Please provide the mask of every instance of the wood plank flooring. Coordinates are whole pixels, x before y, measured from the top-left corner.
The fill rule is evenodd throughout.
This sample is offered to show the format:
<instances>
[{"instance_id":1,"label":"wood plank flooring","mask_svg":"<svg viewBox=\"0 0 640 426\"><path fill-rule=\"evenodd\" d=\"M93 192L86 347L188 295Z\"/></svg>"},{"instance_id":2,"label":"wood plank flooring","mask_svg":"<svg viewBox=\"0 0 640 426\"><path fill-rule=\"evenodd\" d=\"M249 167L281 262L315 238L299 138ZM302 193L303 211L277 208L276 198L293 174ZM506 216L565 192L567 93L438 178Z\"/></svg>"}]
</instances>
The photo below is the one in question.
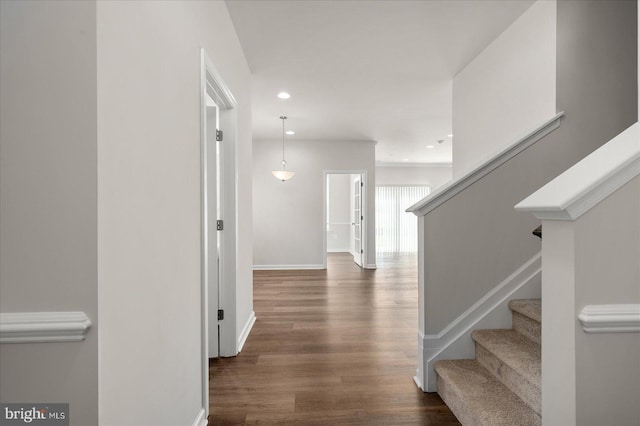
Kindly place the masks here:
<instances>
[{"instance_id":1,"label":"wood plank flooring","mask_svg":"<svg viewBox=\"0 0 640 426\"><path fill-rule=\"evenodd\" d=\"M456 419L437 394L422 393L413 382L417 359L417 285L415 255L379 259L377 271L360 270L348 254L328 254L328 270L298 271L254 271L254 308L257 320L243 350L237 357L215 359L210 361L210 385L211 397L209 425L258 424L327 425L460 425Z\"/></svg>"}]
</instances>

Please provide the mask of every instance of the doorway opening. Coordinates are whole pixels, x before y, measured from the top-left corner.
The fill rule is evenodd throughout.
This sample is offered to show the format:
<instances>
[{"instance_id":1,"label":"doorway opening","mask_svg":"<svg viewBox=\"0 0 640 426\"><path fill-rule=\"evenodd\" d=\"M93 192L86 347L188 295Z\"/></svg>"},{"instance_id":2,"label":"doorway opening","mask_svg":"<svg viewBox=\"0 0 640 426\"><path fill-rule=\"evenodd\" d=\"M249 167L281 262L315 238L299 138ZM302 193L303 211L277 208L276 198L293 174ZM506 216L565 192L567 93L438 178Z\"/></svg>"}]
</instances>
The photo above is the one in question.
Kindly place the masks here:
<instances>
[{"instance_id":1,"label":"doorway opening","mask_svg":"<svg viewBox=\"0 0 640 426\"><path fill-rule=\"evenodd\" d=\"M209 358L238 355L239 347L236 337L236 277L235 231L236 227L235 192L235 170L224 165L235 164L235 149L237 133L237 102L217 72L203 49L201 49L201 136L200 144L201 154L201 310L202 412L206 419L209 412Z\"/></svg>"},{"instance_id":2,"label":"doorway opening","mask_svg":"<svg viewBox=\"0 0 640 426\"><path fill-rule=\"evenodd\" d=\"M366 171L326 171L324 178L324 221L323 225L325 234L324 243L324 267L327 268L327 253L347 253L351 255L354 262L361 268L366 268L367 242L367 222L368 218L366 214Z\"/></svg>"}]
</instances>

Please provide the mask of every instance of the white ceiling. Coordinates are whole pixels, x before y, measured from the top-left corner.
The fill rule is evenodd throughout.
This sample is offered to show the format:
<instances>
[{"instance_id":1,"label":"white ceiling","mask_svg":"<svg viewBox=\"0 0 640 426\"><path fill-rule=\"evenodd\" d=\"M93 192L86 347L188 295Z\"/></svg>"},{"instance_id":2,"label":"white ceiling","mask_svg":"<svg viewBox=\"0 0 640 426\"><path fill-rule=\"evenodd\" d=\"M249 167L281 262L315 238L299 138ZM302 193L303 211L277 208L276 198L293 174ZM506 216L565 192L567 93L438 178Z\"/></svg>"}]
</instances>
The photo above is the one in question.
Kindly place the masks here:
<instances>
[{"instance_id":1,"label":"white ceiling","mask_svg":"<svg viewBox=\"0 0 640 426\"><path fill-rule=\"evenodd\" d=\"M452 78L531 5L534 0L381 1L315 1L227 0L227 6L253 75L253 140L281 138L281 114L289 116L286 126L296 132L295 136L287 136L288 140L376 140L376 159L378 163L397 163L401 165L420 163L451 163L451 139L446 136L452 132L451 103ZM280 100L276 96L281 90L291 93L290 100Z\"/></svg>"}]
</instances>

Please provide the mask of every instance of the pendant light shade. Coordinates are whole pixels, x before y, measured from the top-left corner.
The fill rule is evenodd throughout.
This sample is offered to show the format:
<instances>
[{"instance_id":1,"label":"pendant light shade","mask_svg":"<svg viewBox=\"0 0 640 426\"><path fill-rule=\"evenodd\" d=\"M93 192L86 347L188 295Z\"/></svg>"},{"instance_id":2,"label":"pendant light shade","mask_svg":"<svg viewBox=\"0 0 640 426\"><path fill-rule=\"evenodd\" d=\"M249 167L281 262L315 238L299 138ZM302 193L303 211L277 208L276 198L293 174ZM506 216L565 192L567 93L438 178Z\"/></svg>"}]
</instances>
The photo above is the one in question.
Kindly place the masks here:
<instances>
[{"instance_id":1,"label":"pendant light shade","mask_svg":"<svg viewBox=\"0 0 640 426\"><path fill-rule=\"evenodd\" d=\"M272 171L272 175L276 178L284 182L294 177L295 172L284 169L286 168L286 163L284 150L285 144L285 130L284 121L288 118L285 116L281 116L280 118L282 121L282 169L280 170L276 170Z\"/></svg>"},{"instance_id":2,"label":"pendant light shade","mask_svg":"<svg viewBox=\"0 0 640 426\"><path fill-rule=\"evenodd\" d=\"M286 170L275 170L277 171L272 171L272 175L276 178L284 182L285 181L290 179L295 176L295 172Z\"/></svg>"}]
</instances>

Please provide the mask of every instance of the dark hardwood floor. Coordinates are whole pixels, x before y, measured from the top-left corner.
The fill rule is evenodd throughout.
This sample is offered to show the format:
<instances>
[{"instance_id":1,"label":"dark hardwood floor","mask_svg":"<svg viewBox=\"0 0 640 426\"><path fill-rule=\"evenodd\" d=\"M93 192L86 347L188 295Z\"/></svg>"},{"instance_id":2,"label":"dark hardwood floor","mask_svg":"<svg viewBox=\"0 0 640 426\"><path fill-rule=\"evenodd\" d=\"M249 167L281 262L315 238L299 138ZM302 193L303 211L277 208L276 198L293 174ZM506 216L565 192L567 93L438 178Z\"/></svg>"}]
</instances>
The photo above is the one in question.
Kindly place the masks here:
<instances>
[{"instance_id":1,"label":"dark hardwood floor","mask_svg":"<svg viewBox=\"0 0 640 426\"><path fill-rule=\"evenodd\" d=\"M418 389L411 379L415 373L417 353L417 286L415 256L401 256L378 259L378 271L360 270L348 254L329 254L327 271L254 271L254 304L257 320L243 350L237 357L210 360L210 386L211 396L209 425L253 424L340 425L460 425L456 419L437 394L426 394Z\"/></svg>"}]
</instances>

